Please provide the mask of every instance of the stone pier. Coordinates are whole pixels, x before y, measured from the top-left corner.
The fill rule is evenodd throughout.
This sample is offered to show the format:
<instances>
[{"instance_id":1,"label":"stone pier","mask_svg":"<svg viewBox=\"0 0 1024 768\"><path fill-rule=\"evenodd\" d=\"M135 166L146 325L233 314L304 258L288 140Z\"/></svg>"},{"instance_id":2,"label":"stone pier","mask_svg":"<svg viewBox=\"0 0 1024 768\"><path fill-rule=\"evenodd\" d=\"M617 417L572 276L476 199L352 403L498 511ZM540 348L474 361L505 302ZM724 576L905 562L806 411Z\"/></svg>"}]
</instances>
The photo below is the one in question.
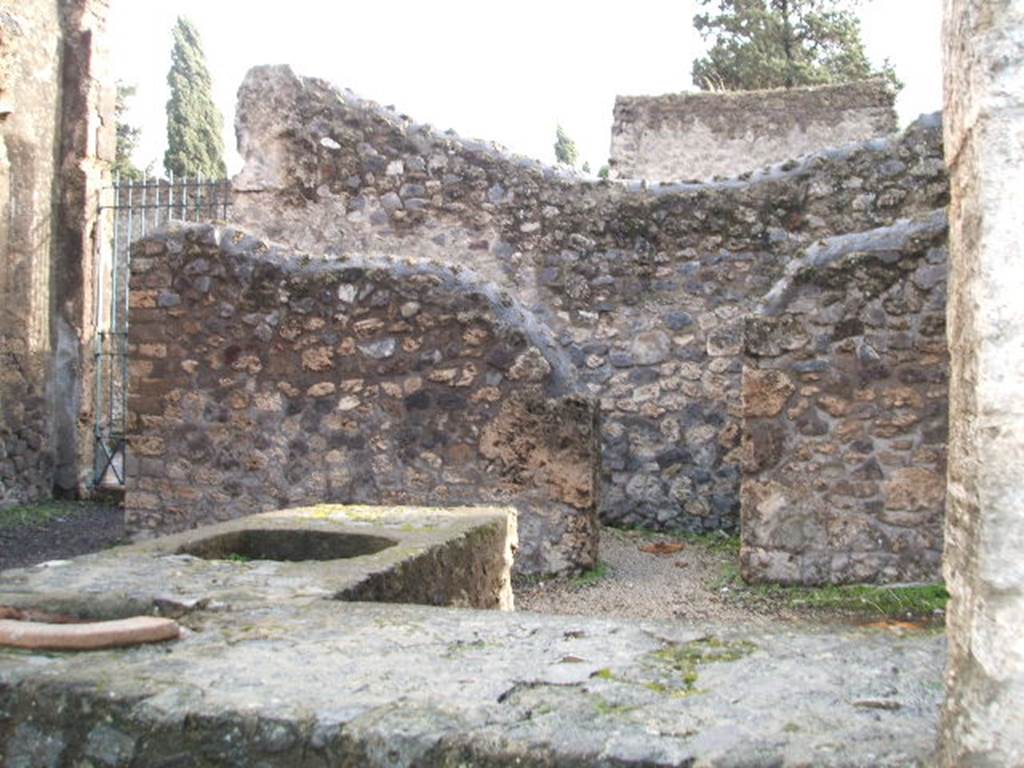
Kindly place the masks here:
<instances>
[{"instance_id":1,"label":"stone pier","mask_svg":"<svg viewBox=\"0 0 1024 768\"><path fill-rule=\"evenodd\" d=\"M1024 407L1020 398L1024 381L1024 220L1019 209L1024 178L1024 2L1018 0L945 0L946 155L952 173L951 236L948 323L951 356L950 429L945 574L952 596L948 618L950 650L942 747L945 766L1024 766L1024 636L1024 484L1020 480L1024 457Z\"/></svg>"}]
</instances>

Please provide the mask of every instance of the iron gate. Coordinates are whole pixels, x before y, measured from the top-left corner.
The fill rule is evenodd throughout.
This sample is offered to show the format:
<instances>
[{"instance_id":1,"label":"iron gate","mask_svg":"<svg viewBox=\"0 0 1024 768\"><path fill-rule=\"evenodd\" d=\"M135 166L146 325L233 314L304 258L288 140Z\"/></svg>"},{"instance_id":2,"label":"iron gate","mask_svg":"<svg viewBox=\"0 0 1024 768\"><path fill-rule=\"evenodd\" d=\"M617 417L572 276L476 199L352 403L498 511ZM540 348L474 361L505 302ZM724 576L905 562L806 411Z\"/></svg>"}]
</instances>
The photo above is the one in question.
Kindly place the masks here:
<instances>
[{"instance_id":1,"label":"iron gate","mask_svg":"<svg viewBox=\"0 0 1024 768\"><path fill-rule=\"evenodd\" d=\"M96 263L96 338L94 352L94 485L122 487L125 481L128 387L128 319L131 244L169 221L207 222L226 218L230 204L230 185L228 181L197 178L175 179L145 178L129 181L115 177L112 185L101 190L99 205Z\"/></svg>"}]
</instances>

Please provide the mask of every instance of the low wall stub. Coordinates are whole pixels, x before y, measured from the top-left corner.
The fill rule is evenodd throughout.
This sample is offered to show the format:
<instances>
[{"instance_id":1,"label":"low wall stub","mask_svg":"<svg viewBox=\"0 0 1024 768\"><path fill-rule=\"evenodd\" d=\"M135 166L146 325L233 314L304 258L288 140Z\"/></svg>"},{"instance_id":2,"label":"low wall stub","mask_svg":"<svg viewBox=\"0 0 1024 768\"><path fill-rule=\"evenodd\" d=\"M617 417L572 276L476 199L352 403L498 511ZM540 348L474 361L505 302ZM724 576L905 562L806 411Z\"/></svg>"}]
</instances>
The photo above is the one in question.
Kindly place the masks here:
<instances>
[{"instance_id":1,"label":"low wall stub","mask_svg":"<svg viewBox=\"0 0 1024 768\"><path fill-rule=\"evenodd\" d=\"M868 233L825 240L789 266L786 276L769 293L761 311L746 322L743 382L743 475L741 495L741 566L746 581L794 584L931 581L939 579L942 553L948 421L948 356L945 340L947 228L944 210L930 216Z\"/></svg>"}]
</instances>

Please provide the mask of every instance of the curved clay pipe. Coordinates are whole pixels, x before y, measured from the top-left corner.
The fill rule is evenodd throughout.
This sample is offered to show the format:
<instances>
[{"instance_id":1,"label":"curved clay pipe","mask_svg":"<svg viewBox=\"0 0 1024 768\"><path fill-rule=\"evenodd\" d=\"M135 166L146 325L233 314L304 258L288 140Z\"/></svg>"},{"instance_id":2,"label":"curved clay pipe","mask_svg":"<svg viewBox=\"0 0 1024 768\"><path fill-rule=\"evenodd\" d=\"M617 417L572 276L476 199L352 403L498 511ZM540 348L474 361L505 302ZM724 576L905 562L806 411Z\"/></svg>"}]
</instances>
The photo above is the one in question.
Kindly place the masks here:
<instances>
[{"instance_id":1,"label":"curved clay pipe","mask_svg":"<svg viewBox=\"0 0 1024 768\"><path fill-rule=\"evenodd\" d=\"M0 619L0 645L37 650L89 650L133 645L177 639L180 635L180 626L171 619L141 616L119 620L70 624L54 624L41 622Z\"/></svg>"}]
</instances>

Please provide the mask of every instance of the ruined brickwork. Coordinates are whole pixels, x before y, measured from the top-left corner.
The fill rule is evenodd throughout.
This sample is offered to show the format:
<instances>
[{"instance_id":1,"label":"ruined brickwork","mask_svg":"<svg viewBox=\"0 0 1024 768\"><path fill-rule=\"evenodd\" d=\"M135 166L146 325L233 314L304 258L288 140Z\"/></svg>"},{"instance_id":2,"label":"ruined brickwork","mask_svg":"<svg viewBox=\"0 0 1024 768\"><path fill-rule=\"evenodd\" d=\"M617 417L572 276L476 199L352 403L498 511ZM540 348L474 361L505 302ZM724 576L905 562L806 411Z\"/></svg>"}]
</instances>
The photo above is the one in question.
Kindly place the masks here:
<instances>
[{"instance_id":1,"label":"ruined brickwork","mask_svg":"<svg viewBox=\"0 0 1024 768\"><path fill-rule=\"evenodd\" d=\"M951 356L948 504L944 572L951 597L947 614L949 658L940 765L953 768L1024 765L1024 481L1024 258L1024 220L1019 207L1024 181L1024 4L985 0L945 0L946 152L953 180L950 211L949 344Z\"/></svg>"},{"instance_id":2,"label":"ruined brickwork","mask_svg":"<svg viewBox=\"0 0 1024 768\"><path fill-rule=\"evenodd\" d=\"M849 84L760 91L679 93L659 96L618 96L615 103L610 156L611 170L620 178L672 181L735 176L822 149L861 142L896 132L898 127L894 95L882 79Z\"/></svg>"},{"instance_id":3,"label":"ruined brickwork","mask_svg":"<svg viewBox=\"0 0 1024 768\"><path fill-rule=\"evenodd\" d=\"M0 5L0 79L0 133L0 351L0 504L46 498L53 487L52 411L48 382L53 371L52 332L53 183L60 140L58 119L60 71L59 51L60 19L55 2L5 2Z\"/></svg>"},{"instance_id":4,"label":"ruined brickwork","mask_svg":"<svg viewBox=\"0 0 1024 768\"><path fill-rule=\"evenodd\" d=\"M744 478L742 487L741 566L746 581L797 584L930 581L940 578L945 482L948 365L945 338L946 216L941 212L881 230L822 241L787 266L786 273L746 324L743 384Z\"/></svg>"},{"instance_id":5,"label":"ruined brickwork","mask_svg":"<svg viewBox=\"0 0 1024 768\"><path fill-rule=\"evenodd\" d=\"M692 530L736 530L739 519L742 342L744 321L791 263L821 239L887 227L904 218L926 215L945 206L948 191L937 119L921 120L903 135L823 153L738 180L705 184L659 186L586 181L529 160L507 156L490 145L443 135L316 80L295 77L287 68L259 68L250 73L240 92L238 131L246 168L236 180L235 220L262 236L328 259L381 254L467 267L508 293L541 323L549 326L576 373L581 393L599 398L601 413L600 513L606 523Z\"/></svg>"},{"instance_id":6,"label":"ruined brickwork","mask_svg":"<svg viewBox=\"0 0 1024 768\"><path fill-rule=\"evenodd\" d=\"M86 371L91 333L91 242L86 239L94 223L94 190L102 173L102 161L113 150L113 123L102 120L113 113L93 51L106 9L104 0L77 0L73 2L2 0L0 4L0 505L43 499L57 489L69 492L82 491L89 464L88 415L84 412ZM79 174L88 166L89 180Z\"/></svg>"},{"instance_id":7,"label":"ruined brickwork","mask_svg":"<svg viewBox=\"0 0 1024 768\"><path fill-rule=\"evenodd\" d=\"M479 280L469 270L377 258L314 259L273 247L239 232L198 225L169 231L138 243L132 262L130 411L132 416L127 506L129 526L137 530L174 530L266 510L328 501L445 505L500 501L519 509L520 548L515 563L520 573L560 572L590 567L596 563L596 502L597 440L594 405L577 395L574 367L550 333L511 298Z\"/></svg>"}]
</instances>

